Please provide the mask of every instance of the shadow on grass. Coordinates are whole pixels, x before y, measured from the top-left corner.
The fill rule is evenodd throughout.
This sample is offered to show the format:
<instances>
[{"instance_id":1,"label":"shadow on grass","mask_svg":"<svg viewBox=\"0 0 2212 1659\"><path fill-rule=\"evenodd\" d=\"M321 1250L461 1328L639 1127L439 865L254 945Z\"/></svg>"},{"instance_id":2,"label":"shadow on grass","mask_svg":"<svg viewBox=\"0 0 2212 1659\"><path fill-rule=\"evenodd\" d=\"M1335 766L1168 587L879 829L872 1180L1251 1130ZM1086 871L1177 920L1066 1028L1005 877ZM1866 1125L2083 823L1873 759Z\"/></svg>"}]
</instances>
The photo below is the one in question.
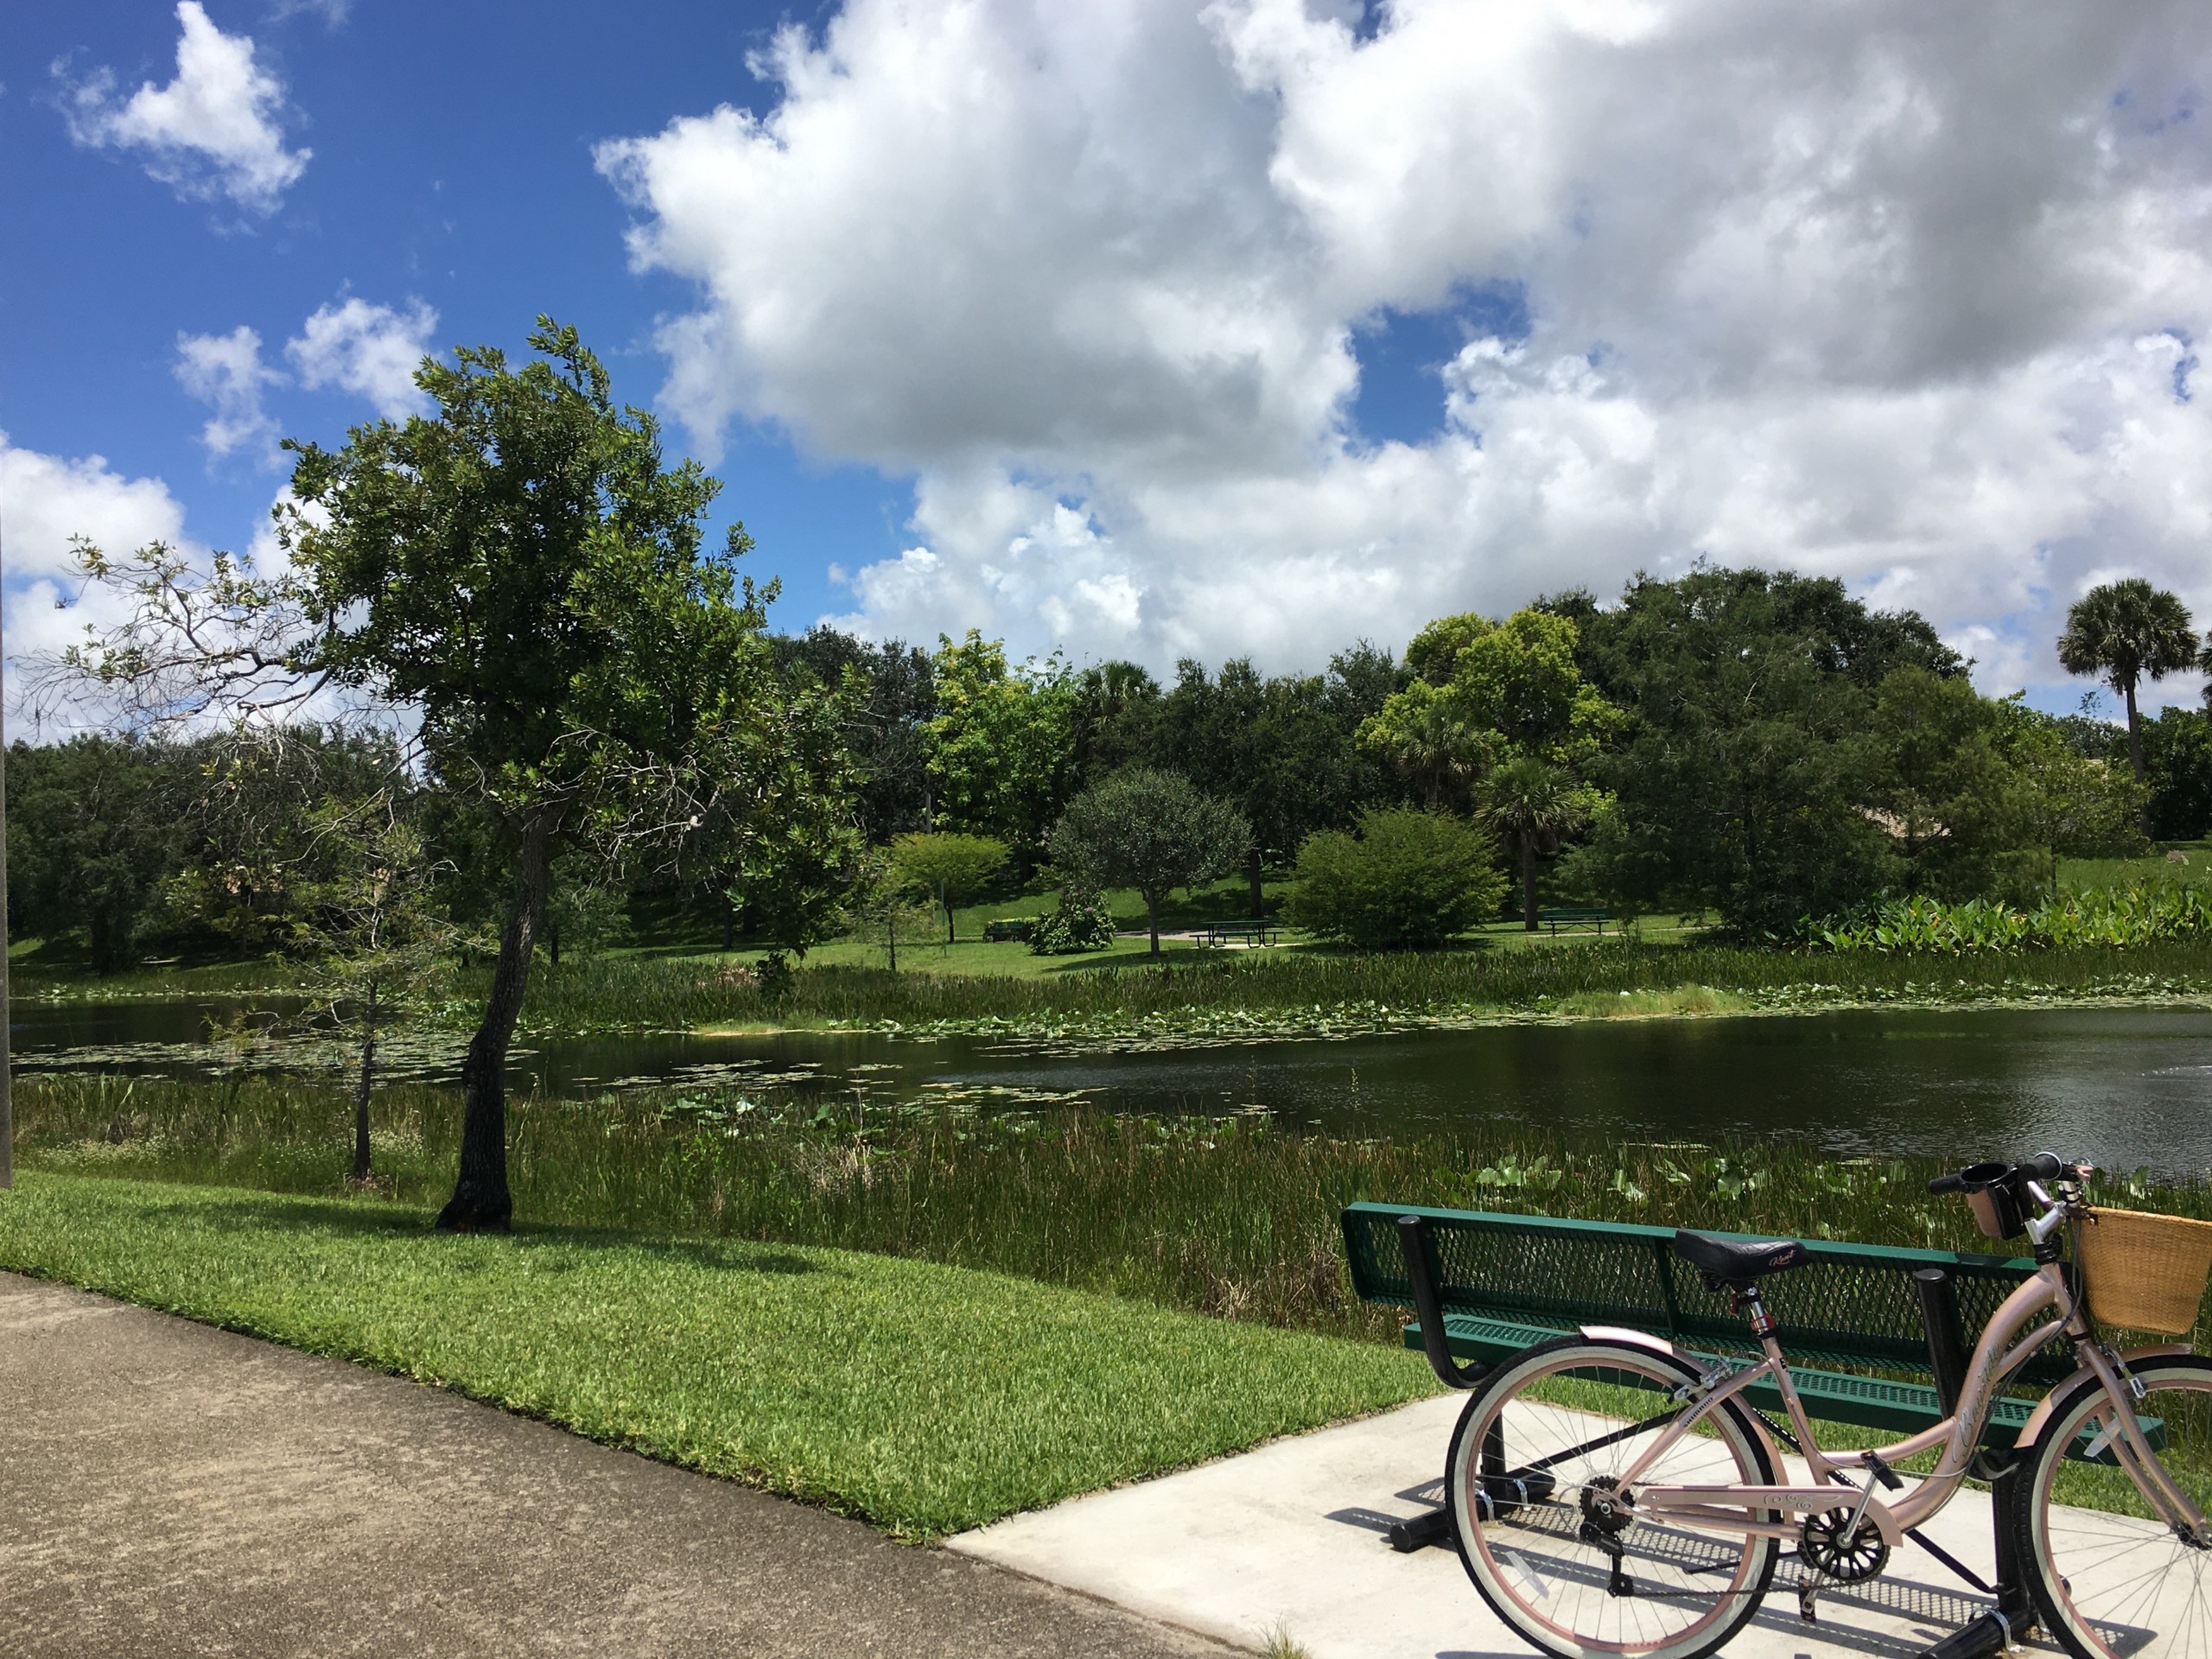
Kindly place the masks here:
<instances>
[{"instance_id":1,"label":"shadow on grass","mask_svg":"<svg viewBox=\"0 0 2212 1659\"><path fill-rule=\"evenodd\" d=\"M599 1252L627 1251L720 1271L788 1276L840 1271L791 1249L750 1240L701 1238L524 1222L506 1234L446 1235L435 1230L429 1211L341 1200L292 1198L266 1201L251 1196L215 1201L162 1196L135 1205L143 1214L185 1217L211 1231L238 1235L280 1233L421 1243L467 1237L495 1242L523 1255L554 1249Z\"/></svg>"}]
</instances>

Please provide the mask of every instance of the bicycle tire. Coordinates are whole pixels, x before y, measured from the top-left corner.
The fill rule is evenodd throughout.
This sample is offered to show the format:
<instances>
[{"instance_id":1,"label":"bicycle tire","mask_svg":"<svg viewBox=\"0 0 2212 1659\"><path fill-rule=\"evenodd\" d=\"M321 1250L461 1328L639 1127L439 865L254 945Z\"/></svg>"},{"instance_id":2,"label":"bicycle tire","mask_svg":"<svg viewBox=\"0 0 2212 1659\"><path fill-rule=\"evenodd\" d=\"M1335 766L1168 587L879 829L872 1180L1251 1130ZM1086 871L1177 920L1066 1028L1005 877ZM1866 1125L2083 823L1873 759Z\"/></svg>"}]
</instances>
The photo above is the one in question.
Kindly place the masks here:
<instances>
[{"instance_id":1,"label":"bicycle tire","mask_svg":"<svg viewBox=\"0 0 2212 1659\"><path fill-rule=\"evenodd\" d=\"M1726 1644L1757 1612L1774 1574L1781 1548L1775 1538L1745 1539L1633 1520L1600 1542L1592 1510L1611 1478L1598 1465L1626 1468L1638 1438L1599 1425L1623 1421L1605 1404L1668 1412L1668 1392L1698 1377L1697 1368L1660 1350L1576 1335L1532 1347L1496 1370L1463 1409L1447 1458L1446 1498L1460 1560L1484 1600L1521 1637L1556 1659L1701 1659ZM1779 1479L1767 1434L1737 1402L1728 1401L1707 1416L1713 1433L1684 1435L1655 1466L1672 1484L1714 1481L1771 1485ZM1616 1573L1631 1586L1625 1595L1614 1589Z\"/></svg>"},{"instance_id":2,"label":"bicycle tire","mask_svg":"<svg viewBox=\"0 0 2212 1659\"><path fill-rule=\"evenodd\" d=\"M2045 1630L2078 1659L2177 1659L2212 1650L2212 1547L2188 1542L2159 1520L2133 1480L2119 1464L2068 1458L2069 1447L2092 1447L2110 1421L2107 1397L2092 1377L2064 1387L2021 1475L2015 1522L2018 1559L2029 1566L2031 1589ZM2193 1355L2141 1359L2130 1369L2147 1391L2136 1415L2158 1426L2160 1464L2201 1510L2212 1512L2212 1362Z\"/></svg>"}]
</instances>

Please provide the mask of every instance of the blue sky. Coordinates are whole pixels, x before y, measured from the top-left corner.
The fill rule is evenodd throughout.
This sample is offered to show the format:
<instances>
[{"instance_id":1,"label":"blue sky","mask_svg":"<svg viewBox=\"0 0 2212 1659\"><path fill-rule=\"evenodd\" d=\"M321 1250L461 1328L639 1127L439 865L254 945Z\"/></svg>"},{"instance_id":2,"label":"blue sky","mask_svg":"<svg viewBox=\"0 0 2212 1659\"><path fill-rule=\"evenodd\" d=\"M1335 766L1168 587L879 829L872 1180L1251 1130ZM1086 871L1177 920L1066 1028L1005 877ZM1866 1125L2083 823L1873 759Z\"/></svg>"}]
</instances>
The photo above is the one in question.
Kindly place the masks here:
<instances>
[{"instance_id":1,"label":"blue sky","mask_svg":"<svg viewBox=\"0 0 2212 1659\"><path fill-rule=\"evenodd\" d=\"M627 397L664 414L671 451L708 460L786 593L777 616L924 639L976 625L1025 650L1314 667L1357 636L1398 645L1427 617L1713 559L1840 575L1876 603L1916 606L1980 663L1983 687L2074 705L2050 647L2067 602L2093 581L2143 572L2212 617L2212 429L2187 378L2212 316L2212 156L2197 111L2212 53L2208 9L2175 0L2021 14L1995 0L1746 9L1732 0L1402 0L1373 7L1310 0L845 0L820 6L112 1L0 12L0 188L14 234L0 251L0 462L12 647L56 637L50 582L68 528L247 546L281 484L271 433L331 440L395 400L394 351L520 340L540 310L579 325Z\"/></svg>"},{"instance_id":2,"label":"blue sky","mask_svg":"<svg viewBox=\"0 0 2212 1659\"><path fill-rule=\"evenodd\" d=\"M682 302L678 283L626 270L624 206L593 168L593 144L731 98L762 98L744 62L787 11L729 5L555 3L526 8L401 3L360 7L336 28L311 9L272 20L270 7L207 3L212 22L254 39L257 57L282 77L296 117L285 136L314 153L299 181L265 219L226 201L188 200L143 172L138 153L73 143L51 65L78 75L107 66L125 88L174 78L179 26L168 4L10 8L0 13L0 140L11 161L0 177L7 223L44 228L0 250L0 426L14 444L60 456L104 455L119 473L160 477L188 507L190 531L218 546L245 547L283 475L242 454L210 461L198 435L208 412L173 373L179 334L226 334L243 323L278 345L318 308L349 295L395 308L419 299L437 312L436 344L492 342L516 350L539 311L576 324L611 367L620 397L651 406L665 370L649 340L655 313ZM785 577L786 626L836 607L823 572L897 552L910 492L868 468L802 463L772 430L734 434L716 468L727 485L720 507L746 520L761 543L760 569ZM284 434L332 442L373 411L353 394L271 387L265 404Z\"/></svg>"}]
</instances>

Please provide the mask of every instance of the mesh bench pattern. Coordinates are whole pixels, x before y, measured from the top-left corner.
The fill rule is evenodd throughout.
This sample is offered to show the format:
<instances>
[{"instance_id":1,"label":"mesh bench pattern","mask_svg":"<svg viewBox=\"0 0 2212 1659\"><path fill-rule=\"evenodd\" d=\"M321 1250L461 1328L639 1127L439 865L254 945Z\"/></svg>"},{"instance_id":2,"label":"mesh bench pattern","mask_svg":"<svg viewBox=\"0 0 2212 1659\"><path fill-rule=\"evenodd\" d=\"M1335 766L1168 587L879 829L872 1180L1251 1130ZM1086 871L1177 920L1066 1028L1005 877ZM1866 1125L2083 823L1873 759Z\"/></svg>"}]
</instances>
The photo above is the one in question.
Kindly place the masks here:
<instances>
[{"instance_id":1,"label":"mesh bench pattern","mask_svg":"<svg viewBox=\"0 0 2212 1659\"><path fill-rule=\"evenodd\" d=\"M1399 1220L1418 1217L1449 1356L1488 1364L1587 1324L1623 1326L1673 1340L1704 1356L1743 1358L1758 1349L1726 1291L1707 1291L1696 1270L1674 1254L1670 1228L1357 1202L1343 1211L1342 1224L1354 1287L1365 1301L1411 1309L1418 1306ZM1808 1239L1814 1262L1761 1282L1808 1414L1825 1420L1910 1433L1939 1422L1946 1412L1937 1378L1940 1351L1963 1356L2001 1301L2036 1270L2023 1259ZM1999 1401L1983 1440L1993 1452L2009 1449L2033 1407L2029 1398ZM2063 1343L2044 1350L2018 1375L2022 1385L2049 1385L2073 1370L2071 1354ZM1747 1391L1750 1404L1780 1411L1779 1394L1762 1384ZM1407 1346L1427 1351L1428 1338L1418 1319L1405 1328ZM1932 1271L1942 1277L1936 1287L1915 1277ZM1931 1316L1950 1325L1931 1335Z\"/></svg>"}]
</instances>

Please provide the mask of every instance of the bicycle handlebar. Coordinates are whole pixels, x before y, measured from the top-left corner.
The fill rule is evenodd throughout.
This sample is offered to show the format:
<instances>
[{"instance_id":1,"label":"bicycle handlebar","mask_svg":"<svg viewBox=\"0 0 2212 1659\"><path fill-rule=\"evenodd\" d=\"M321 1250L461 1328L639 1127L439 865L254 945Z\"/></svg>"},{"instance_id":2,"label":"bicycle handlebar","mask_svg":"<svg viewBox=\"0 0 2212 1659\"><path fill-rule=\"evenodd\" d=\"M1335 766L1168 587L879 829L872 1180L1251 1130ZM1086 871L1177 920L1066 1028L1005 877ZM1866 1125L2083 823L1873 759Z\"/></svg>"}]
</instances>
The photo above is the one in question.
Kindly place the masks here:
<instances>
[{"instance_id":1,"label":"bicycle handlebar","mask_svg":"<svg viewBox=\"0 0 2212 1659\"><path fill-rule=\"evenodd\" d=\"M2045 1152L2015 1165L1999 1162L1981 1162L1952 1173L1938 1176L1929 1182L1928 1190L1931 1196L1943 1196L1986 1188L2009 1181L2048 1182L2068 1173L2069 1167L2054 1154Z\"/></svg>"}]
</instances>

